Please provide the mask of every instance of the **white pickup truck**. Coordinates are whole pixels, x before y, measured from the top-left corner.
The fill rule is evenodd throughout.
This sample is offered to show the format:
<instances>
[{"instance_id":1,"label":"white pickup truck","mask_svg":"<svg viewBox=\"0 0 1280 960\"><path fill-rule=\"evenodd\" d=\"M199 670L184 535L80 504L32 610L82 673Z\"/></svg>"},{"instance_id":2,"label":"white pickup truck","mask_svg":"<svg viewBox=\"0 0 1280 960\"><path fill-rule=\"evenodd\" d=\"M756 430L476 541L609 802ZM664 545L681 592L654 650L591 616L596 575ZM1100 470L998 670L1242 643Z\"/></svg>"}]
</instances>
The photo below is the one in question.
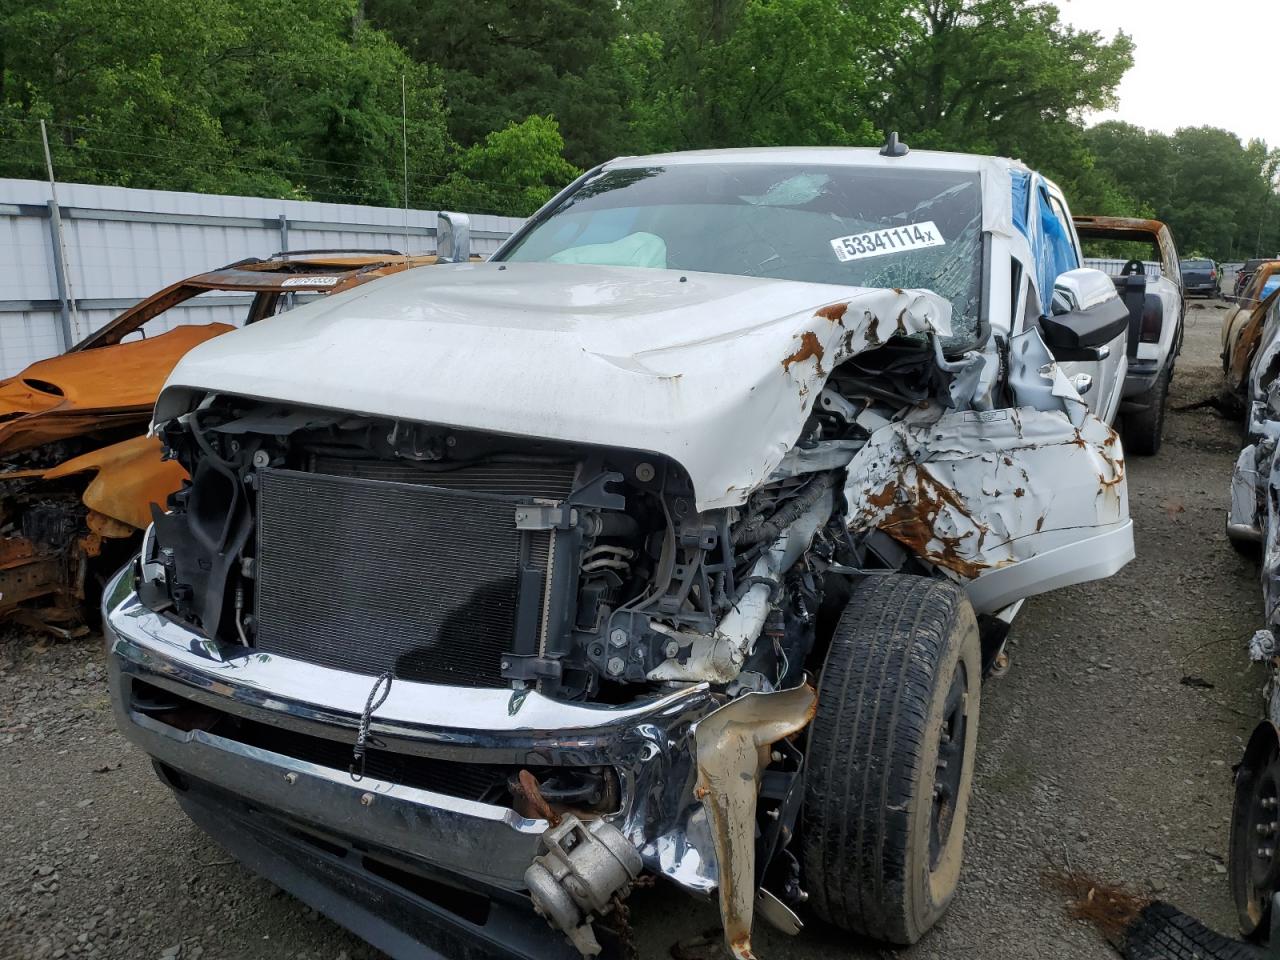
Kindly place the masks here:
<instances>
[{"instance_id":1,"label":"white pickup truck","mask_svg":"<svg viewBox=\"0 0 1280 960\"><path fill-rule=\"evenodd\" d=\"M1077 216L1073 219L1086 255L1085 264L1112 275L1118 292L1129 309L1128 359L1119 422L1127 453L1153 456L1161 446L1169 385L1182 342L1185 301L1180 264L1170 229L1158 220L1134 218ZM1127 255L1119 258L1104 255L1118 250Z\"/></svg>"},{"instance_id":2,"label":"white pickup truck","mask_svg":"<svg viewBox=\"0 0 1280 960\"><path fill-rule=\"evenodd\" d=\"M1120 401L1130 315L1105 274L1085 268L1060 189L1014 160L907 150L892 137L883 150L778 148L619 158L582 175L484 263L468 263L464 243L442 244L449 265L377 281L215 340L185 355L155 409L155 432L193 478L147 532L139 563L106 589L104 621L117 723L156 763L188 814L237 856L394 956L575 957L600 953L609 915L643 871L686 893L718 897L729 952L750 958L753 917L795 934L806 915L895 944L915 942L942 916L959 882L984 675L1000 664L1008 625L1028 596L1112 574L1134 555L1122 448L1109 423Z\"/></svg>"}]
</instances>

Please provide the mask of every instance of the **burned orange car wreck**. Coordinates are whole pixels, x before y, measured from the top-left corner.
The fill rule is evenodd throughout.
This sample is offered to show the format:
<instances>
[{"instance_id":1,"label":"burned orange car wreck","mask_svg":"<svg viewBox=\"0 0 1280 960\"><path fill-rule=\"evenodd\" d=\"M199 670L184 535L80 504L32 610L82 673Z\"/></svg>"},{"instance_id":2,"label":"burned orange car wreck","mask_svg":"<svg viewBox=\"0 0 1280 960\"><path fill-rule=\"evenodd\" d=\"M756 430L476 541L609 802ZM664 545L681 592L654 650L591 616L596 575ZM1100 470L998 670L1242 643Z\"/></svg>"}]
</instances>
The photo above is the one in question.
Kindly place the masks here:
<instances>
[{"instance_id":1,"label":"burned orange car wreck","mask_svg":"<svg viewBox=\"0 0 1280 960\"><path fill-rule=\"evenodd\" d=\"M166 312L207 292L248 294L243 324L257 323L289 308L294 301L346 290L366 281L437 261L436 256L407 256L391 250L373 251L304 251L245 260L177 282L145 299L61 355L33 364L15 376L0 381L0 619L15 619L58 632L76 629L99 581L136 551L139 532L151 520L151 504L163 504L187 476L181 465L162 459L160 443L145 434L155 400L173 367L192 347L236 328L228 323L189 323L166 329Z\"/></svg>"}]
</instances>

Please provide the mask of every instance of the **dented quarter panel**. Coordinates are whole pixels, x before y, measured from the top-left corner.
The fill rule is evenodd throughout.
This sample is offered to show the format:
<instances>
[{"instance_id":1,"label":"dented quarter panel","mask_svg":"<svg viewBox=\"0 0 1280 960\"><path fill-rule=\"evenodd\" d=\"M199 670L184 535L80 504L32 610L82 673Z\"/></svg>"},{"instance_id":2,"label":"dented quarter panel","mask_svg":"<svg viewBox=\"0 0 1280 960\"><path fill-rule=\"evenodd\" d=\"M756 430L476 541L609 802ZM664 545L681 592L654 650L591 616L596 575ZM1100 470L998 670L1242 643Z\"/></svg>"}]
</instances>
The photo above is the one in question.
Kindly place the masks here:
<instances>
[{"instance_id":1,"label":"dented quarter panel","mask_svg":"<svg viewBox=\"0 0 1280 960\"><path fill-rule=\"evenodd\" d=\"M629 447L669 455L691 474L699 510L741 504L792 448L831 368L894 333L950 332L950 303L925 290L883 290L664 270L539 263L472 263L407 273L311 304L209 343L188 354L174 371L156 408L158 422L182 412L192 392L205 388L261 398L266 383L272 400L536 437L607 445L624 436Z\"/></svg>"}]
</instances>

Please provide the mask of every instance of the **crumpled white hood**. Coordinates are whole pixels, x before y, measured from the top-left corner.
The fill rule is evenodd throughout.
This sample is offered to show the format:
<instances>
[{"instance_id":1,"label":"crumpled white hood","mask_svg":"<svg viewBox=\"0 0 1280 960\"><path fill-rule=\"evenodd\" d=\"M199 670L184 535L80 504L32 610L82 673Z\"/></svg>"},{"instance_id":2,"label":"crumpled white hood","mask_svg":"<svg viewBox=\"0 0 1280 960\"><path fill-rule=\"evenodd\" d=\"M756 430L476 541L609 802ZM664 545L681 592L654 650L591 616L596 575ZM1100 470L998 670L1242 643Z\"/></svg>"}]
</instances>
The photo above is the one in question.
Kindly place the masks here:
<instances>
[{"instance_id":1,"label":"crumpled white hood","mask_svg":"<svg viewBox=\"0 0 1280 960\"><path fill-rule=\"evenodd\" d=\"M418 268L362 286L205 343L187 354L172 372L155 411L159 422L186 410L190 388L452 426L648 451L672 457L691 474L699 510L738 504L768 476L797 438L831 367L899 332L950 331L950 303L928 291L874 289L661 270L560 264L484 263Z\"/></svg>"}]
</instances>

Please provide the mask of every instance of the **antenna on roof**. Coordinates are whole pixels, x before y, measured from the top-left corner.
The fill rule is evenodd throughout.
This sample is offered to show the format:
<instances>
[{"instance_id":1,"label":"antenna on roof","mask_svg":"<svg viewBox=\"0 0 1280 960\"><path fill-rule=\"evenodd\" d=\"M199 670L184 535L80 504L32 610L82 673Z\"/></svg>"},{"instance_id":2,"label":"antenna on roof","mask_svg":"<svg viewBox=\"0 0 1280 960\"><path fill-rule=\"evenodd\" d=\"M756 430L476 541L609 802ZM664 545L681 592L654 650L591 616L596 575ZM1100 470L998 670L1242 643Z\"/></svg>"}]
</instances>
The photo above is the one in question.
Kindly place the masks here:
<instances>
[{"instance_id":1,"label":"antenna on roof","mask_svg":"<svg viewBox=\"0 0 1280 960\"><path fill-rule=\"evenodd\" d=\"M901 157L909 154L909 146L905 143L900 141L896 131L892 131L887 134L886 140L879 152L881 156L890 157Z\"/></svg>"}]
</instances>

